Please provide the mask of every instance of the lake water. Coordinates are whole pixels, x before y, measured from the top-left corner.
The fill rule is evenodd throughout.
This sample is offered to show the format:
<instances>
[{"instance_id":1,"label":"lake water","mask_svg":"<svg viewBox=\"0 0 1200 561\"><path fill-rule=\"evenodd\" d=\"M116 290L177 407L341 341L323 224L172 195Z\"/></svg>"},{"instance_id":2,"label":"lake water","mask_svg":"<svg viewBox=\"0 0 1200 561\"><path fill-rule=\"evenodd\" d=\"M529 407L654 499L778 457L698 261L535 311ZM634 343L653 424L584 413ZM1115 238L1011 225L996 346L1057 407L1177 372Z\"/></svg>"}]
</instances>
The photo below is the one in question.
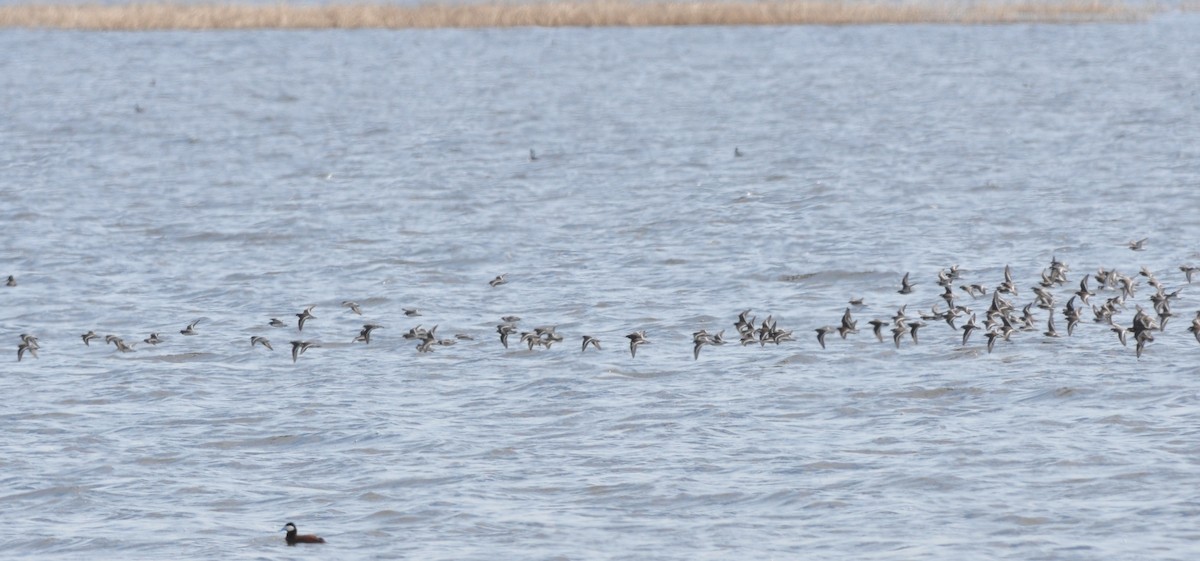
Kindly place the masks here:
<instances>
[{"instance_id":1,"label":"lake water","mask_svg":"<svg viewBox=\"0 0 1200 561\"><path fill-rule=\"evenodd\" d=\"M0 339L12 355L0 362L0 550L5 558L212 559L1194 559L1199 552L1200 346L1186 329L1200 301L1178 266L1200 264L1200 17L1173 14L1123 25L899 26L754 28L95 33L17 30L0 31L0 276L15 275L18 287L0 287ZM1047 311L1037 309L1038 326L987 352L981 333L969 342L936 319L921 332L920 344L876 342L865 321L942 305L937 271L958 264L965 282L996 287L1011 264L1022 307L1053 257L1069 264L1068 283L1053 289L1060 310L1083 276L1103 266L1136 277L1139 290L1116 319L1128 326L1136 306L1151 307L1143 265L1179 296L1174 319L1139 358L1088 311L1072 337L1043 337ZM549 349L502 348L495 327L508 314L521 315L520 330L555 324L565 341ZM732 322L744 310L796 333L780 345L738 345ZM424 354L401 335L417 325L474 338ZM837 323L850 298L862 333L817 344L814 328ZM287 549L278 530L288 520L329 540L324 546ZM734 343L692 354L692 332L723 330ZM108 333L139 342L153 331L164 340L124 354L102 341ZM39 358L14 356L22 332L40 337ZM625 335L637 329L651 340L631 358ZM366 321L380 324L369 345L351 342ZM982 313L991 300L959 293L959 303ZM292 363L288 340L319 343ZM316 317L297 333L294 315L311 304ZM584 334L599 337L603 350L578 350ZM910 295L896 293L906 271L918 285ZM248 344L254 334L272 339L274 352ZM179 332L197 318L196 337Z\"/></svg>"}]
</instances>

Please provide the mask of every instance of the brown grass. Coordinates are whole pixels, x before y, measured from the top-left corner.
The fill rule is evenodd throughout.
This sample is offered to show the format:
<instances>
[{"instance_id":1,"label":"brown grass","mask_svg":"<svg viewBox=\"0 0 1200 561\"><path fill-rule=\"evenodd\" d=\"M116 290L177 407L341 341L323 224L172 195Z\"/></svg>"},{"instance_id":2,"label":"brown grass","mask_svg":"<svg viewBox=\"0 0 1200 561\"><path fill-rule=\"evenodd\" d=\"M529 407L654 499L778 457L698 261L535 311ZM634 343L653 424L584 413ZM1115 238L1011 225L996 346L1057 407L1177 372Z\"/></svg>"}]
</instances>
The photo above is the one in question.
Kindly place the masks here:
<instances>
[{"instance_id":1,"label":"brown grass","mask_svg":"<svg viewBox=\"0 0 1200 561\"><path fill-rule=\"evenodd\" d=\"M1114 1L1080 0L1019 1L1013 0L952 1L825 0L673 1L584 0L573 2L557 1L522 3L395 5L386 4L264 5L152 3L148 4L0 5L0 27L87 29L91 30L246 29L471 28L537 26L548 27L730 25L829 25L939 23L994 24L1025 22L1052 23L1134 21L1145 18L1150 8Z\"/></svg>"}]
</instances>

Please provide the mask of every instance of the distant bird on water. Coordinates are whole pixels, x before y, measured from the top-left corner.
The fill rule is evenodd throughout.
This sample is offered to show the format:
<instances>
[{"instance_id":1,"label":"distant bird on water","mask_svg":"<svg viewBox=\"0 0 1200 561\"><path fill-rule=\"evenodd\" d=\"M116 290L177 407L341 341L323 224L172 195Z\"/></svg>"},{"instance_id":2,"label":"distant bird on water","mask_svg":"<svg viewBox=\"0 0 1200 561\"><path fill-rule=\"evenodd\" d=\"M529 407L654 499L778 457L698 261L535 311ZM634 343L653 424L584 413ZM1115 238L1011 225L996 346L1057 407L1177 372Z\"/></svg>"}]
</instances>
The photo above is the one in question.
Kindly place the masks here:
<instances>
[{"instance_id":1,"label":"distant bird on water","mask_svg":"<svg viewBox=\"0 0 1200 561\"><path fill-rule=\"evenodd\" d=\"M293 546L298 543L322 544L327 542L322 538L315 535L303 535L299 534L296 526L292 523L288 521L280 531L286 532L285 540L288 546Z\"/></svg>"}]
</instances>

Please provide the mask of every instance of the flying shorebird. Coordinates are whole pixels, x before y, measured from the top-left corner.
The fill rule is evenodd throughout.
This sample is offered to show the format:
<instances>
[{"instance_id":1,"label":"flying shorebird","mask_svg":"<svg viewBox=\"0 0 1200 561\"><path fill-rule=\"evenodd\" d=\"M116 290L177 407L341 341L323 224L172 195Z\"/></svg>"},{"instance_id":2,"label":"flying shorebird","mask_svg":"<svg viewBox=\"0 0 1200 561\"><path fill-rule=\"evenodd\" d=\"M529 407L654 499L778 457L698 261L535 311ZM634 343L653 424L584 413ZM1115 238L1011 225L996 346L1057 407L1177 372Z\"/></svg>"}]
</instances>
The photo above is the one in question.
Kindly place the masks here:
<instances>
[{"instance_id":1,"label":"flying shorebird","mask_svg":"<svg viewBox=\"0 0 1200 561\"><path fill-rule=\"evenodd\" d=\"M252 349L256 344L260 344L269 350L273 350L269 340L263 337L259 336L252 336L250 339Z\"/></svg>"},{"instance_id":2,"label":"flying shorebird","mask_svg":"<svg viewBox=\"0 0 1200 561\"><path fill-rule=\"evenodd\" d=\"M295 315L299 318L298 323L298 331L302 331L304 325L307 320L312 319L316 319L316 316L312 315L311 312L315 305L311 305L302 312Z\"/></svg>"},{"instance_id":3,"label":"flying shorebird","mask_svg":"<svg viewBox=\"0 0 1200 561\"><path fill-rule=\"evenodd\" d=\"M376 329L383 327L376 324L364 324L360 332L359 336L354 339L354 343L360 341L369 344L370 340L371 332Z\"/></svg>"},{"instance_id":4,"label":"flying shorebird","mask_svg":"<svg viewBox=\"0 0 1200 561\"><path fill-rule=\"evenodd\" d=\"M135 352L132 345L126 343L119 337L114 336L110 342L122 353Z\"/></svg>"},{"instance_id":5,"label":"flying shorebird","mask_svg":"<svg viewBox=\"0 0 1200 561\"><path fill-rule=\"evenodd\" d=\"M926 325L925 323L918 321L914 321L912 322L908 322L909 332L915 345L919 343L918 338L918 330Z\"/></svg>"},{"instance_id":6,"label":"flying shorebird","mask_svg":"<svg viewBox=\"0 0 1200 561\"><path fill-rule=\"evenodd\" d=\"M973 313L968 322L960 328L963 330L962 345L966 346L972 332L975 330L979 329L976 323L976 317Z\"/></svg>"},{"instance_id":7,"label":"flying shorebird","mask_svg":"<svg viewBox=\"0 0 1200 561\"><path fill-rule=\"evenodd\" d=\"M40 348L37 337L29 334L21 334L20 337L21 342L18 346L18 362L20 362L25 352L29 352L34 358L38 358L36 351Z\"/></svg>"},{"instance_id":8,"label":"flying shorebird","mask_svg":"<svg viewBox=\"0 0 1200 561\"><path fill-rule=\"evenodd\" d=\"M1190 326L1187 330L1192 333L1198 342L1200 342L1200 311L1198 311Z\"/></svg>"},{"instance_id":9,"label":"flying shorebird","mask_svg":"<svg viewBox=\"0 0 1200 561\"><path fill-rule=\"evenodd\" d=\"M693 341L694 345L693 350L694 360L697 360L701 350L704 345L715 344L719 344L723 343L723 339L720 338L721 334L715 337L711 335L705 330L701 329L700 331L693 333ZM717 343L718 339L722 343Z\"/></svg>"},{"instance_id":10,"label":"flying shorebird","mask_svg":"<svg viewBox=\"0 0 1200 561\"><path fill-rule=\"evenodd\" d=\"M881 330L884 325L887 325L887 322L879 319L873 319L867 322L873 326L873 333L877 338L879 342L883 342L883 338Z\"/></svg>"},{"instance_id":11,"label":"flying shorebird","mask_svg":"<svg viewBox=\"0 0 1200 561\"><path fill-rule=\"evenodd\" d=\"M1047 326L1047 331L1044 332L1044 335L1048 337L1058 337L1060 336L1056 330L1054 324L1054 315L1053 310L1049 315Z\"/></svg>"},{"instance_id":12,"label":"flying shorebird","mask_svg":"<svg viewBox=\"0 0 1200 561\"><path fill-rule=\"evenodd\" d=\"M426 353L433 352L433 345L441 343L436 337L435 332L438 326L436 324L434 327L424 333L420 338L420 342L416 347L417 351L421 353Z\"/></svg>"},{"instance_id":13,"label":"flying shorebird","mask_svg":"<svg viewBox=\"0 0 1200 561\"><path fill-rule=\"evenodd\" d=\"M304 353L308 349L314 347L320 347L320 345L311 342L295 340L297 341L291 341L292 349L292 356L294 364L297 360L299 355Z\"/></svg>"},{"instance_id":14,"label":"flying shorebird","mask_svg":"<svg viewBox=\"0 0 1200 561\"><path fill-rule=\"evenodd\" d=\"M1147 342L1153 342L1154 338L1148 330L1135 333L1136 347L1135 346L1136 353L1136 357L1140 359Z\"/></svg>"},{"instance_id":15,"label":"flying shorebird","mask_svg":"<svg viewBox=\"0 0 1200 561\"><path fill-rule=\"evenodd\" d=\"M1188 265L1184 265L1179 267L1180 270L1185 273L1186 280L1189 284L1192 283L1194 273L1200 271L1200 267L1197 267Z\"/></svg>"},{"instance_id":16,"label":"flying shorebird","mask_svg":"<svg viewBox=\"0 0 1200 561\"><path fill-rule=\"evenodd\" d=\"M648 344L651 342L646 337L644 329L625 335L630 341L630 345L631 357L636 357L636 351L638 347L643 344Z\"/></svg>"},{"instance_id":17,"label":"flying shorebird","mask_svg":"<svg viewBox=\"0 0 1200 561\"><path fill-rule=\"evenodd\" d=\"M193 329L199 321L202 320L198 319L188 324L186 328L180 331L181 334L188 336L196 335L198 333Z\"/></svg>"},{"instance_id":18,"label":"flying shorebird","mask_svg":"<svg viewBox=\"0 0 1200 561\"><path fill-rule=\"evenodd\" d=\"M1114 332L1123 346L1127 346L1127 336L1130 331L1130 329L1115 323L1110 324L1112 325L1110 331Z\"/></svg>"},{"instance_id":19,"label":"flying shorebird","mask_svg":"<svg viewBox=\"0 0 1200 561\"><path fill-rule=\"evenodd\" d=\"M987 352L990 354L992 351L995 343L996 337L1001 336L1001 332L990 330L985 333L987 340Z\"/></svg>"},{"instance_id":20,"label":"flying shorebird","mask_svg":"<svg viewBox=\"0 0 1200 561\"><path fill-rule=\"evenodd\" d=\"M497 325L497 332L500 337L500 341L506 350L508 347L508 336L512 334L517 333L518 329L510 323L504 323Z\"/></svg>"},{"instance_id":21,"label":"flying shorebird","mask_svg":"<svg viewBox=\"0 0 1200 561\"><path fill-rule=\"evenodd\" d=\"M902 339L903 335L907 333L908 329L902 322L898 322L892 329L893 339L896 348L899 348L901 339Z\"/></svg>"},{"instance_id":22,"label":"flying shorebird","mask_svg":"<svg viewBox=\"0 0 1200 561\"><path fill-rule=\"evenodd\" d=\"M1085 304L1090 304L1088 299L1096 294L1088 289L1088 281L1089 275L1084 275L1080 283L1080 289L1075 294L1080 297L1080 300Z\"/></svg>"},{"instance_id":23,"label":"flying shorebird","mask_svg":"<svg viewBox=\"0 0 1200 561\"><path fill-rule=\"evenodd\" d=\"M834 326L822 326L824 327L816 328L815 330L817 334L817 339L823 350L826 348L825 343L825 336L830 332L836 329Z\"/></svg>"},{"instance_id":24,"label":"flying shorebird","mask_svg":"<svg viewBox=\"0 0 1200 561\"><path fill-rule=\"evenodd\" d=\"M34 344L30 344L28 341L24 341L18 345L18 363L22 360L23 356L26 352L30 353L34 358L38 358L36 351L38 347Z\"/></svg>"},{"instance_id":25,"label":"flying shorebird","mask_svg":"<svg viewBox=\"0 0 1200 561\"><path fill-rule=\"evenodd\" d=\"M589 345L593 346L597 351L601 351L600 343L599 339L596 338L589 335L582 335L582 345L581 352L586 351Z\"/></svg>"},{"instance_id":26,"label":"flying shorebird","mask_svg":"<svg viewBox=\"0 0 1200 561\"><path fill-rule=\"evenodd\" d=\"M845 339L848 334L857 334L858 332L856 327L857 321L852 319L850 308L846 308L841 320L841 326L836 329L841 337L841 338Z\"/></svg>"}]
</instances>

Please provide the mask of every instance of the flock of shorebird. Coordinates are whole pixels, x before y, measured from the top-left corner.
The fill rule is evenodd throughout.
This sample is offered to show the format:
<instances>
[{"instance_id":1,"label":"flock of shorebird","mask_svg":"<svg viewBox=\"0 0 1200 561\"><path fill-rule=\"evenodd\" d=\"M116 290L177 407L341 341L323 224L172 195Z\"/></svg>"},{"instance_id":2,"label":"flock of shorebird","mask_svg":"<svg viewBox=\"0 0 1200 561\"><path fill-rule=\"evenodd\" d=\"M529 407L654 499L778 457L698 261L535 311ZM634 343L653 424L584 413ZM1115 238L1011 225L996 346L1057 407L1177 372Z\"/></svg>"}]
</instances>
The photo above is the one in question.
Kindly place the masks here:
<instances>
[{"instance_id":1,"label":"flock of shorebird","mask_svg":"<svg viewBox=\"0 0 1200 561\"><path fill-rule=\"evenodd\" d=\"M1154 332L1162 332L1172 316L1171 301L1178 298L1183 288L1168 291L1152 271L1143 266L1138 274L1156 291L1149 297L1153 316L1138 303L1129 326L1118 323L1117 315L1127 309L1127 301L1135 296L1139 280L1114 270L1100 268L1094 273L1084 275L1063 308L1059 310L1053 288L1068 284L1068 265L1054 257L1042 272L1040 281L1031 288L1035 299L1018 309L1006 296L1018 297L1019 290L1009 266L1005 267L1003 281L991 290L990 303L983 311L982 326L978 320L979 312L958 302L960 298L954 286L962 281L958 265L939 271L936 283L944 289L941 296L947 308L942 312L936 302L929 311L913 318L906 315L906 303L888 320L870 319L876 339L883 343L883 328L890 325L893 342L897 348L907 334L917 345L919 329L927 325L925 321L943 320L956 332L961 331L961 346L967 346L973 332L983 330L988 354L992 352L997 340L1009 341L1015 332L1038 331L1034 308L1047 311L1045 337L1056 338L1063 336L1055 326L1055 315L1061 311L1066 322L1066 335L1071 337L1086 313L1083 306L1090 306L1094 322L1108 326L1122 346L1128 346L1129 335L1133 336L1136 356L1140 358L1147 344L1154 341ZM824 326L816 329L818 342L825 349L826 334L836 331L843 339L859 331L850 309L846 308L839 326ZM989 295L987 285L962 283L957 288L973 299ZM1089 287L1089 279L1094 279L1098 285L1097 290L1111 290L1114 294L1098 304L1090 302L1098 294ZM1196 311L1188 330L1200 343L1200 311ZM914 289L906 273L897 293L909 295ZM1185 265L1179 267L1189 284L1199 268ZM1141 250L1146 239L1129 243L1130 249ZM862 306L862 299L853 299L851 305ZM961 318L967 318L961 327L955 324Z\"/></svg>"},{"instance_id":2,"label":"flock of shorebird","mask_svg":"<svg viewBox=\"0 0 1200 561\"><path fill-rule=\"evenodd\" d=\"M964 282L958 265L938 271L936 280L945 309L935 302L929 311L909 316L906 302L889 318L875 318L868 321L878 342L884 342L884 328L889 328L894 345L898 348L906 337L918 344L918 332L929 321L945 321L956 333L961 332L961 345L966 347L976 330L986 339L986 351L991 354L997 340L1010 341L1014 333L1038 331L1034 309L1048 311L1044 336L1052 339L1063 336L1055 326L1055 316L1061 311L1066 324L1066 336L1071 336L1085 315L1085 306L1089 306L1094 323L1105 325L1125 347L1132 335L1137 358L1174 317L1170 303L1179 297L1182 288L1168 291L1153 272L1143 266L1137 275L1155 290L1149 297L1151 314L1138 303L1129 325L1117 321L1134 295L1141 279L1104 268L1083 276L1061 310L1053 290L1068 284L1069 267L1054 257L1031 289L1034 299L1019 308L1010 299L1021 294L1008 265L1004 268L1003 280L995 286ZM793 331L781 329L772 315L759 323L748 309L739 314L733 324L741 346L776 344L794 340ZM521 317L504 315L496 328L500 343L508 349L510 336L519 335L519 342L531 351L537 348L548 349L565 338L552 325L524 331L518 327ZM866 307L862 298L852 298L838 325L815 327L816 339L822 350L826 347L828 334L835 333L843 339L858 332L854 311ZM424 353L474 337L461 333L449 338L438 338L436 325L428 330L419 325L402 334L403 338L416 341L416 351ZM693 359L698 360L704 346L725 346L725 329L712 334L704 329L692 333ZM21 333L17 351L18 363L28 354L37 359L38 336ZM643 329L627 334L630 356L636 358L638 347L652 343ZM318 343L299 339L290 341L293 363L308 349L322 346ZM102 336L106 344L112 344L120 353L133 352L135 344L111 334ZM373 331L383 326L366 322L352 342L370 344ZM313 304L296 314L296 330L302 333L306 322L315 319ZM582 334L581 352L602 350L600 338ZM987 307L977 310L961 302L960 291L974 301L990 295ZM896 292L902 295L913 294L915 285L905 273ZM1200 342L1200 311L1196 312L1187 330ZM250 336L250 346L274 350L266 336ZM1094 278L1097 290L1112 292L1103 302L1092 303L1097 294L1088 284ZM179 331L182 336L197 336L197 319ZM102 337L92 329L80 336L85 346ZM1189 284L1200 267L1179 266ZM160 333L151 333L141 342L153 346L163 342ZM343 308L362 316L362 307L351 301L342 301ZM493 288L509 282L504 273L488 282ZM277 329L290 324L273 317L266 324ZM1128 242L1131 250L1142 250L1146 239ZM410 318L422 315L416 308L403 308L404 315ZM10 274L6 286L17 287L16 279Z\"/></svg>"}]
</instances>

